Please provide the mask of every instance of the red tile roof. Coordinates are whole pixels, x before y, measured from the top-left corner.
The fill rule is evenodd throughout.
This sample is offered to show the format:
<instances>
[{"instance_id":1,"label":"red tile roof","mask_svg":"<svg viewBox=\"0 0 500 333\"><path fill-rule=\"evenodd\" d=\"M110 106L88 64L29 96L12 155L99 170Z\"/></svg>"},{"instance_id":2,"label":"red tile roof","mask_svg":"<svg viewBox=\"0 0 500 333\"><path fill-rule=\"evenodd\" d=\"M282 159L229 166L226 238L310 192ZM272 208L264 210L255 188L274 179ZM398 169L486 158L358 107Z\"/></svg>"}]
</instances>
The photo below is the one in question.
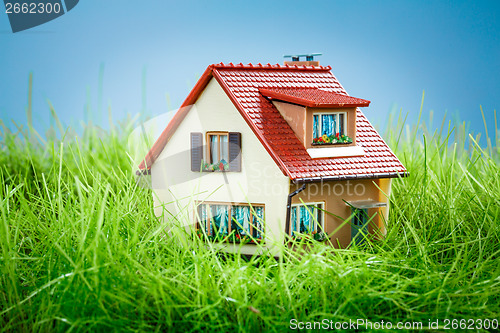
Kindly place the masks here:
<instances>
[{"instance_id":1,"label":"red tile roof","mask_svg":"<svg viewBox=\"0 0 500 333\"><path fill-rule=\"evenodd\" d=\"M337 179L373 178L406 176L406 169L393 153L360 110L357 110L356 143L364 148L365 155L361 157L329 158L312 159L289 125L270 101L259 92L260 88L269 91L294 88L316 89L349 97L344 89L331 72L331 67L316 66L264 65L224 64L220 63L208 67L173 118L148 153L139 167L142 170L149 169L161 152L168 141L211 79L215 78L268 152L285 175L295 181L307 181Z\"/></svg>"},{"instance_id":2,"label":"red tile roof","mask_svg":"<svg viewBox=\"0 0 500 333\"><path fill-rule=\"evenodd\" d=\"M369 105L370 101L341 94L323 90L316 88L301 88L260 88L259 92L263 95L270 98L310 107L338 108L347 107L365 107Z\"/></svg>"}]
</instances>

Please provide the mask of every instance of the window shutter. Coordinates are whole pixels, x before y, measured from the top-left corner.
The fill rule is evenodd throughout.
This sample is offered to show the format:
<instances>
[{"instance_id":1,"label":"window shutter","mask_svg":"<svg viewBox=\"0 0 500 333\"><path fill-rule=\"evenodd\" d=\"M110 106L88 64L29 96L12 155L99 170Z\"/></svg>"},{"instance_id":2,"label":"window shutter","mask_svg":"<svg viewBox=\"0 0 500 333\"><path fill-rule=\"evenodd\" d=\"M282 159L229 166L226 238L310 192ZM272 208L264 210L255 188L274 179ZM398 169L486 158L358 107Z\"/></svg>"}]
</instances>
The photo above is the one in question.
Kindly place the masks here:
<instances>
[{"instance_id":1,"label":"window shutter","mask_svg":"<svg viewBox=\"0 0 500 333\"><path fill-rule=\"evenodd\" d=\"M198 172L200 172L201 168L201 164L203 157L203 137L202 133L196 132L192 132L190 141L191 147L191 171Z\"/></svg>"},{"instance_id":2,"label":"window shutter","mask_svg":"<svg viewBox=\"0 0 500 333\"><path fill-rule=\"evenodd\" d=\"M228 132L229 150L229 171L233 171L240 172L241 170L241 133L237 132Z\"/></svg>"}]
</instances>

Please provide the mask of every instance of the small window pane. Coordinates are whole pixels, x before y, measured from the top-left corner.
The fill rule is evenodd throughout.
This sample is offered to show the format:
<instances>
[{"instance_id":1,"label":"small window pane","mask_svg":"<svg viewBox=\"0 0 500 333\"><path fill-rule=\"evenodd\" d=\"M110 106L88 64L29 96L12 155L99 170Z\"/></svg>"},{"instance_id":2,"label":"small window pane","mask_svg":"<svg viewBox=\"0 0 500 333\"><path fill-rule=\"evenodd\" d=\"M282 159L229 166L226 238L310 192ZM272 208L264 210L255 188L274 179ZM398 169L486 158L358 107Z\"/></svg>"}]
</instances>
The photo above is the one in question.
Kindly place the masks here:
<instances>
[{"instance_id":1,"label":"small window pane","mask_svg":"<svg viewBox=\"0 0 500 333\"><path fill-rule=\"evenodd\" d=\"M337 114L333 114L332 116L333 126L332 124L333 131L333 135L336 135L338 132L338 116Z\"/></svg>"},{"instance_id":2,"label":"small window pane","mask_svg":"<svg viewBox=\"0 0 500 333\"><path fill-rule=\"evenodd\" d=\"M316 209L315 207L316 214L315 215L317 220L316 231L318 232L322 231L321 227L322 225L322 215L323 217L322 210L322 205L318 205ZM321 209L318 209L319 208Z\"/></svg>"},{"instance_id":3,"label":"small window pane","mask_svg":"<svg viewBox=\"0 0 500 333\"><path fill-rule=\"evenodd\" d=\"M210 163L215 163L219 162L218 155L219 157L219 151L218 136L216 135L211 135L210 138L210 151L211 149Z\"/></svg>"},{"instance_id":4,"label":"small window pane","mask_svg":"<svg viewBox=\"0 0 500 333\"><path fill-rule=\"evenodd\" d=\"M232 206L232 217L233 219L232 230L236 230L242 235L250 235L250 206Z\"/></svg>"},{"instance_id":5,"label":"small window pane","mask_svg":"<svg viewBox=\"0 0 500 333\"><path fill-rule=\"evenodd\" d=\"M345 120L344 118L345 114L339 114L339 131L340 135L344 135L345 133L344 124Z\"/></svg>"},{"instance_id":6,"label":"small window pane","mask_svg":"<svg viewBox=\"0 0 500 333\"><path fill-rule=\"evenodd\" d=\"M292 231L295 232L300 231L298 230L297 221L297 207L292 207L291 210L291 215Z\"/></svg>"},{"instance_id":7,"label":"small window pane","mask_svg":"<svg viewBox=\"0 0 500 333\"><path fill-rule=\"evenodd\" d=\"M221 135L220 138L220 149L221 153L220 158L221 156L221 162L223 159L226 163L229 162L228 147L228 136L226 135Z\"/></svg>"},{"instance_id":8,"label":"small window pane","mask_svg":"<svg viewBox=\"0 0 500 333\"><path fill-rule=\"evenodd\" d=\"M228 233L228 206L224 205L211 205L212 221L213 234L218 234L227 235Z\"/></svg>"},{"instance_id":9,"label":"small window pane","mask_svg":"<svg viewBox=\"0 0 500 333\"><path fill-rule=\"evenodd\" d=\"M301 206L300 209L300 221L301 219L300 232L302 233L306 233L310 231L311 229L312 218L307 209L305 206Z\"/></svg>"},{"instance_id":10,"label":"small window pane","mask_svg":"<svg viewBox=\"0 0 500 333\"><path fill-rule=\"evenodd\" d=\"M308 215L310 216L310 224L308 230L310 232L315 231L316 229L317 214L317 210L315 205L308 205L307 208Z\"/></svg>"},{"instance_id":11,"label":"small window pane","mask_svg":"<svg viewBox=\"0 0 500 333\"><path fill-rule=\"evenodd\" d=\"M207 234L210 234L210 226L208 217L207 212L207 208L205 204L202 204L198 206L198 207L199 227L204 229Z\"/></svg>"},{"instance_id":12,"label":"small window pane","mask_svg":"<svg viewBox=\"0 0 500 333\"><path fill-rule=\"evenodd\" d=\"M329 114L325 115L322 115L322 133L320 134L329 136L333 135L335 130L334 125L334 119L333 115Z\"/></svg>"},{"instance_id":13,"label":"small window pane","mask_svg":"<svg viewBox=\"0 0 500 333\"><path fill-rule=\"evenodd\" d=\"M320 126L319 119L319 115L314 115L313 118L313 138L318 138L319 136L320 131L319 126Z\"/></svg>"},{"instance_id":14,"label":"small window pane","mask_svg":"<svg viewBox=\"0 0 500 333\"><path fill-rule=\"evenodd\" d=\"M253 237L260 239L262 238L263 229L262 224L264 217L264 211L263 207L254 207L255 212L255 216L253 218L253 226L254 224L253 233Z\"/></svg>"}]
</instances>

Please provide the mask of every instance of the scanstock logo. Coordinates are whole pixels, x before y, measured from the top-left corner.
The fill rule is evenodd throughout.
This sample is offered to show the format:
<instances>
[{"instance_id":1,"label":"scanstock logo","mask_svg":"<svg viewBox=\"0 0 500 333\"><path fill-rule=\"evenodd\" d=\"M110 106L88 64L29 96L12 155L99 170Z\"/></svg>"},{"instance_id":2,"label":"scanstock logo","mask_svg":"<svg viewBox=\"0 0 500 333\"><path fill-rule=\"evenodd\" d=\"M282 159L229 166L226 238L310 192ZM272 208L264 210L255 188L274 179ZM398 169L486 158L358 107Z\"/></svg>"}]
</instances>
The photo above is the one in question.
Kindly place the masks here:
<instances>
[{"instance_id":1,"label":"scanstock logo","mask_svg":"<svg viewBox=\"0 0 500 333\"><path fill-rule=\"evenodd\" d=\"M6 13L8 16L12 30L14 33L35 27L55 19L63 15L72 9L78 4L79 0L4 0Z\"/></svg>"}]
</instances>

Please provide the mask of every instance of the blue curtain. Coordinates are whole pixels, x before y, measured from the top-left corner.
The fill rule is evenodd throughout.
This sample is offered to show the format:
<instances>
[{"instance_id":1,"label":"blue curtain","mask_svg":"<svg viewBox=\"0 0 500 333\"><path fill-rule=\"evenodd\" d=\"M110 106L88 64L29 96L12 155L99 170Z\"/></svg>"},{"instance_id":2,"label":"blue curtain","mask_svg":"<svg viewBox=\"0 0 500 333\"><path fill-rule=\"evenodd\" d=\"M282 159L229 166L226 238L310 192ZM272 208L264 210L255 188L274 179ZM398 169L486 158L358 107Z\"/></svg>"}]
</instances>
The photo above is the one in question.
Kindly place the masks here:
<instances>
[{"instance_id":1,"label":"blue curtain","mask_svg":"<svg viewBox=\"0 0 500 333\"><path fill-rule=\"evenodd\" d=\"M300 218L301 222L300 227L300 232L302 233L306 233L310 229L311 221L311 217L305 206L300 206Z\"/></svg>"},{"instance_id":2,"label":"blue curtain","mask_svg":"<svg viewBox=\"0 0 500 333\"><path fill-rule=\"evenodd\" d=\"M308 214L310 214L310 222L309 231L311 232L316 230L316 224L318 213L318 211L315 205L308 205Z\"/></svg>"},{"instance_id":3,"label":"blue curtain","mask_svg":"<svg viewBox=\"0 0 500 333\"><path fill-rule=\"evenodd\" d=\"M334 134L335 130L335 122L334 115L330 114L325 114L321 116L321 135L325 134L329 136Z\"/></svg>"},{"instance_id":4,"label":"blue curtain","mask_svg":"<svg viewBox=\"0 0 500 333\"><path fill-rule=\"evenodd\" d=\"M264 217L264 208L262 207L254 207L255 212L256 216L255 215L253 219L254 229L254 233L253 237L260 239L262 238L263 229L262 228Z\"/></svg>"},{"instance_id":5,"label":"blue curtain","mask_svg":"<svg viewBox=\"0 0 500 333\"><path fill-rule=\"evenodd\" d=\"M316 138L320 136L319 133L319 115L314 115L313 118L313 138Z\"/></svg>"},{"instance_id":6,"label":"blue curtain","mask_svg":"<svg viewBox=\"0 0 500 333\"><path fill-rule=\"evenodd\" d=\"M328 114L326 115L322 115L322 135L326 134L328 136L337 134L336 133L336 129L337 115Z\"/></svg>"},{"instance_id":7,"label":"blue curtain","mask_svg":"<svg viewBox=\"0 0 500 333\"><path fill-rule=\"evenodd\" d=\"M293 229L294 231L300 231L300 233L308 233L313 231L316 229L315 226L316 224L315 219L317 216L317 209L315 205L310 205L306 206L299 206L299 210L298 223L297 223L297 212L296 211L297 207L292 208L292 214L291 214ZM298 224L299 230L297 229L297 225Z\"/></svg>"},{"instance_id":8,"label":"blue curtain","mask_svg":"<svg viewBox=\"0 0 500 333\"><path fill-rule=\"evenodd\" d=\"M242 206L232 206L232 230L240 232L241 228L238 224L241 224L240 220L241 222L243 219L243 213L241 207Z\"/></svg>"},{"instance_id":9,"label":"blue curtain","mask_svg":"<svg viewBox=\"0 0 500 333\"><path fill-rule=\"evenodd\" d=\"M236 223L233 222L233 226L234 226L233 230L238 230L239 234L246 235L250 233L250 207L248 206L233 206L232 209L232 217L238 222Z\"/></svg>"},{"instance_id":10,"label":"blue curtain","mask_svg":"<svg viewBox=\"0 0 500 333\"><path fill-rule=\"evenodd\" d=\"M212 213L213 229L217 230L217 233L220 234L227 235L228 233L228 207L224 205L212 205L211 208Z\"/></svg>"}]
</instances>

